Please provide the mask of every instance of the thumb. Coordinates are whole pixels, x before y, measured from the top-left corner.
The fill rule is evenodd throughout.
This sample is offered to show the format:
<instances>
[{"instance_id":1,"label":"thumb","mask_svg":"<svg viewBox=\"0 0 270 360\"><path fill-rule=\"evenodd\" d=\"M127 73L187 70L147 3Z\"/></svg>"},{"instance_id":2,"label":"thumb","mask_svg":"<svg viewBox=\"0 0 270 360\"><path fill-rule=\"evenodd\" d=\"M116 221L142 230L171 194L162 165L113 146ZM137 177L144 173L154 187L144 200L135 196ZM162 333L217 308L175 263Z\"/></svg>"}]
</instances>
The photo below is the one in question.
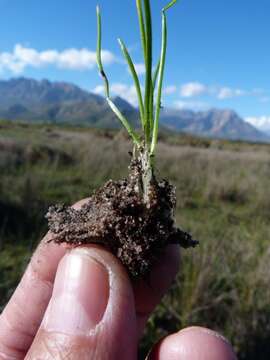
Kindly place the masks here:
<instances>
[{"instance_id":1,"label":"thumb","mask_svg":"<svg viewBox=\"0 0 270 360\"><path fill-rule=\"evenodd\" d=\"M75 360L93 359L102 360L127 359L131 360L137 357L136 319L133 292L127 275L122 266L114 256L105 250L95 246L74 249L64 256L58 267L52 296L40 328L25 359L66 359Z\"/></svg>"}]
</instances>

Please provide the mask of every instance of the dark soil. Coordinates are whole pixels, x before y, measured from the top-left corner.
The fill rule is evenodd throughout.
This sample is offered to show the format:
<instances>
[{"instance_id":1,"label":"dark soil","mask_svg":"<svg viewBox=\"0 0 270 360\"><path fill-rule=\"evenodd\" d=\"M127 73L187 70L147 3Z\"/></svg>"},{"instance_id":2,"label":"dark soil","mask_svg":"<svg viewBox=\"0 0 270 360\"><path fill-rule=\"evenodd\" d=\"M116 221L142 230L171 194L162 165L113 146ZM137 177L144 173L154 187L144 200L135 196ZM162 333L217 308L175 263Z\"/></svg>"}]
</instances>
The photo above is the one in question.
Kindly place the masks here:
<instances>
[{"instance_id":1,"label":"dark soil","mask_svg":"<svg viewBox=\"0 0 270 360\"><path fill-rule=\"evenodd\" d=\"M175 188L165 180L158 182L153 177L150 190L149 201L147 205L142 194L142 187L138 179L141 179L141 167L138 161L133 160L130 167L130 174L127 179L118 181L108 181L103 187L96 191L90 199L80 210L64 205L51 206L46 216L48 220L50 231L55 235L53 241L57 243L67 243L73 245L78 245L94 243L104 245L116 255L126 267L131 277L135 278L146 276L152 266L161 255L164 248L169 244L178 244L185 248L197 246L198 242L192 239L191 235L176 227L174 221L174 212L176 201Z\"/></svg>"}]
</instances>

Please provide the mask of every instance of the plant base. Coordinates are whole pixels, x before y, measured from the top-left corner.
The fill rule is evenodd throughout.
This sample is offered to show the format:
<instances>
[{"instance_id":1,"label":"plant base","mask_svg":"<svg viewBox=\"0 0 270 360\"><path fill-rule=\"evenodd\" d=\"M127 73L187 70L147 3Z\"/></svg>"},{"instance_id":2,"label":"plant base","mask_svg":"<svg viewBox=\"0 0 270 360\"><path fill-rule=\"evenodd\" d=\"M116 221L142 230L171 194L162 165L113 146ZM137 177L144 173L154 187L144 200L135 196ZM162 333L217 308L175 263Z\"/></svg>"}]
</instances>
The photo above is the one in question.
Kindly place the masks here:
<instances>
[{"instance_id":1,"label":"plant base","mask_svg":"<svg viewBox=\"0 0 270 360\"><path fill-rule=\"evenodd\" d=\"M67 243L75 246L94 243L106 246L124 265L132 278L145 277L162 253L163 249L169 244L178 244L184 248L195 247L198 243L187 233L176 227L174 221L174 211L176 203L175 188L165 180L158 182L153 178L149 184L147 202L142 191L143 173L141 161L132 160L130 167L130 173L128 178L120 181L108 181L105 185L95 192L86 204L79 210L63 205L59 205L50 207L46 216L48 220L50 230L54 235L53 241L57 243Z\"/></svg>"}]
</instances>

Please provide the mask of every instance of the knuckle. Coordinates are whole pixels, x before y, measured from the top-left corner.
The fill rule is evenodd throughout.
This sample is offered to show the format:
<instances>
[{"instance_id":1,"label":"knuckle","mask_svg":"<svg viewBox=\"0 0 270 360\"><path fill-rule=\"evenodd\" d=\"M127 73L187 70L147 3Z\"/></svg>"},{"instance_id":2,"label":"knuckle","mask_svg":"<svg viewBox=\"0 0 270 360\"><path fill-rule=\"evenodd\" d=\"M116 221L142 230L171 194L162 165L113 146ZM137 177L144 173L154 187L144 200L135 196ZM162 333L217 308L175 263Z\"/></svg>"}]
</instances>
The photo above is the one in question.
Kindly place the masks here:
<instances>
[{"instance_id":1,"label":"knuckle","mask_svg":"<svg viewBox=\"0 0 270 360\"><path fill-rule=\"evenodd\" d=\"M25 352L14 348L8 347L4 344L2 342L0 337L0 360L19 360L24 359L25 353Z\"/></svg>"},{"instance_id":2,"label":"knuckle","mask_svg":"<svg viewBox=\"0 0 270 360\"><path fill-rule=\"evenodd\" d=\"M95 352L95 347L91 346L91 342L87 339L83 339L79 337L74 338L64 334L56 333L49 333L41 329L37 338L33 344L30 350L25 359L28 360L34 360L38 359L47 360L77 360L100 359L98 356L94 356Z\"/></svg>"}]
</instances>

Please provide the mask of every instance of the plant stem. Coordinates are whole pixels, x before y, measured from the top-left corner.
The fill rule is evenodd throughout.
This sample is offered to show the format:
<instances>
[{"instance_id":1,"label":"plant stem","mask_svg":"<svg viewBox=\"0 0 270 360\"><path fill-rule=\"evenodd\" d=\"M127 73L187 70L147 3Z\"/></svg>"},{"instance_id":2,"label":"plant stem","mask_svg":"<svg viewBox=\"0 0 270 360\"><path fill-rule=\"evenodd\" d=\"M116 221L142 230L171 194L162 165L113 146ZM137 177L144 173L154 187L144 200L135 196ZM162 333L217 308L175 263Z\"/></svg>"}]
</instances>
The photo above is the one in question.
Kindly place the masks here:
<instances>
[{"instance_id":1,"label":"plant stem","mask_svg":"<svg viewBox=\"0 0 270 360\"><path fill-rule=\"evenodd\" d=\"M141 165L142 171L141 176L143 195L144 201L147 206L151 206L151 191L152 187L151 186L155 180L154 176L153 167L150 160L151 159L147 148L144 148L142 152L140 153L139 158Z\"/></svg>"}]
</instances>

